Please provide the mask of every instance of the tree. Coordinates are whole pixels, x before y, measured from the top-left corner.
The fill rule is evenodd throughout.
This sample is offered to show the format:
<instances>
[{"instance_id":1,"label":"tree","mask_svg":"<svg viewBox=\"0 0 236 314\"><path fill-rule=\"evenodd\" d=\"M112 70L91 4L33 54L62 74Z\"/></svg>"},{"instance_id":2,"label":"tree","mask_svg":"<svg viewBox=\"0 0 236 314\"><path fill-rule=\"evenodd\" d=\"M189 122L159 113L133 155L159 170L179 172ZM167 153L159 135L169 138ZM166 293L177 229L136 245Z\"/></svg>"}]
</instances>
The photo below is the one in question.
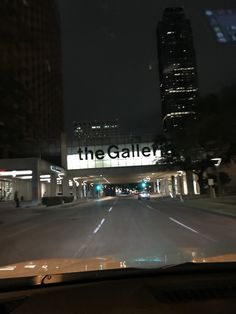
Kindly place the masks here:
<instances>
[{"instance_id":1,"label":"tree","mask_svg":"<svg viewBox=\"0 0 236 314\"><path fill-rule=\"evenodd\" d=\"M223 158L226 162L235 157L236 155L236 122L235 118L236 112L236 86L229 86L231 87L226 87L221 90L218 95L211 95L201 99L198 104L197 109L199 117L198 134L198 139L199 143L208 154L219 157Z\"/></svg>"},{"instance_id":2,"label":"tree","mask_svg":"<svg viewBox=\"0 0 236 314\"><path fill-rule=\"evenodd\" d=\"M223 195L224 193L224 189L227 184L231 182L231 179L229 175L227 174L229 173L223 172L219 172L218 175L219 179L219 183L218 180L217 175L215 173L211 173L207 176L210 178L214 179L215 185L218 191L219 191L220 187L222 189Z\"/></svg>"}]
</instances>

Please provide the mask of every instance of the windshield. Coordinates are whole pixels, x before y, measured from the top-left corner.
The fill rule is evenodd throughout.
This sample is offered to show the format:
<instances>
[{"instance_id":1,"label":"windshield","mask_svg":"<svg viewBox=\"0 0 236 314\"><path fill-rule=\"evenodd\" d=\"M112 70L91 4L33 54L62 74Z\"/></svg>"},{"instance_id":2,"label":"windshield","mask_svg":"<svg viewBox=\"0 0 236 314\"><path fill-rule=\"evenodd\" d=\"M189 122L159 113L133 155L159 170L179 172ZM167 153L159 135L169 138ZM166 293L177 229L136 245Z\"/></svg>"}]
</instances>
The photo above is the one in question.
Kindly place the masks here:
<instances>
[{"instance_id":1,"label":"windshield","mask_svg":"<svg viewBox=\"0 0 236 314\"><path fill-rule=\"evenodd\" d=\"M236 0L173 1L153 0L144 1L86 0L0 0L0 109L0 278L7 276L27 276L31 274L85 271L135 267L159 267L187 262L219 262L236 261L236 24Z\"/></svg>"}]
</instances>

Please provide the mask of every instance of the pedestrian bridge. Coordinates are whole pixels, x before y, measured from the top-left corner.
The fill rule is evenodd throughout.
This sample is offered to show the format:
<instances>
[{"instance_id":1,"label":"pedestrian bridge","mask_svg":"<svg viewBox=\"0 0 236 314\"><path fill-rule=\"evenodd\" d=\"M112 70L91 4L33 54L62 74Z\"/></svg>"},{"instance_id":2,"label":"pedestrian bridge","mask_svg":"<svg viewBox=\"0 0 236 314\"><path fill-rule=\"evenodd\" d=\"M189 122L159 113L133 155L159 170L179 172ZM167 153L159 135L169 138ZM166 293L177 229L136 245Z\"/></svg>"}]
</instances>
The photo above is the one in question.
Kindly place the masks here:
<instances>
[{"instance_id":1,"label":"pedestrian bridge","mask_svg":"<svg viewBox=\"0 0 236 314\"><path fill-rule=\"evenodd\" d=\"M153 142L143 142L141 143L134 143L86 146L76 146L68 150L68 153L66 157L67 165L67 177L69 180L70 189L74 195L87 195L87 190L92 191L97 184L102 185L115 185L132 183L149 182L149 188L154 192L169 194L169 185L171 185L174 192L180 184L177 179L179 175L177 172L164 171L160 172L157 166L159 160L161 156L161 151L156 149L153 145Z\"/></svg>"},{"instance_id":2,"label":"pedestrian bridge","mask_svg":"<svg viewBox=\"0 0 236 314\"><path fill-rule=\"evenodd\" d=\"M155 149L152 142L144 142L146 143L118 144L75 147L67 154L67 170L69 178L80 178L81 180L98 181L102 183L112 183L112 184L137 182L146 178L147 177L152 177L153 181L157 179L156 166L161 155L160 150Z\"/></svg>"}]
</instances>

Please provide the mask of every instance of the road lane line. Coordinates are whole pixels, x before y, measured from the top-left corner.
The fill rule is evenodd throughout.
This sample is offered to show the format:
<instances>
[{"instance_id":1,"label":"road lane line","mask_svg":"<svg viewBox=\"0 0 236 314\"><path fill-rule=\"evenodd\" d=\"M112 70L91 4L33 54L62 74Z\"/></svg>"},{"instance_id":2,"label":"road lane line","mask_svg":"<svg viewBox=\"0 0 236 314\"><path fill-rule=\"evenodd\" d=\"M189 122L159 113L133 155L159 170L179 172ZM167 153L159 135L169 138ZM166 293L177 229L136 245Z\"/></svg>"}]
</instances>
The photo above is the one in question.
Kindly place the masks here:
<instances>
[{"instance_id":1,"label":"road lane line","mask_svg":"<svg viewBox=\"0 0 236 314\"><path fill-rule=\"evenodd\" d=\"M113 208L114 207L110 207L109 212L111 212Z\"/></svg>"},{"instance_id":2,"label":"road lane line","mask_svg":"<svg viewBox=\"0 0 236 314\"><path fill-rule=\"evenodd\" d=\"M193 232L198 234L199 232L194 229L193 229L182 223L177 220L176 220L171 217L169 217L169 219L177 224L178 224L187 229Z\"/></svg>"},{"instance_id":3,"label":"road lane line","mask_svg":"<svg viewBox=\"0 0 236 314\"><path fill-rule=\"evenodd\" d=\"M103 218L100 223L93 232L95 234L98 232L102 225L105 221L105 218Z\"/></svg>"},{"instance_id":4,"label":"road lane line","mask_svg":"<svg viewBox=\"0 0 236 314\"><path fill-rule=\"evenodd\" d=\"M156 212L157 213L162 214L162 212L156 208L153 207L149 205L146 205L148 208Z\"/></svg>"},{"instance_id":5,"label":"road lane line","mask_svg":"<svg viewBox=\"0 0 236 314\"><path fill-rule=\"evenodd\" d=\"M95 228L93 232L94 233L89 235L87 239L81 247L75 252L74 257L78 257L78 256L82 251L87 249L89 245L93 238L93 235L94 234L96 234L98 232L105 221L107 219L103 218L96 228Z\"/></svg>"}]
</instances>

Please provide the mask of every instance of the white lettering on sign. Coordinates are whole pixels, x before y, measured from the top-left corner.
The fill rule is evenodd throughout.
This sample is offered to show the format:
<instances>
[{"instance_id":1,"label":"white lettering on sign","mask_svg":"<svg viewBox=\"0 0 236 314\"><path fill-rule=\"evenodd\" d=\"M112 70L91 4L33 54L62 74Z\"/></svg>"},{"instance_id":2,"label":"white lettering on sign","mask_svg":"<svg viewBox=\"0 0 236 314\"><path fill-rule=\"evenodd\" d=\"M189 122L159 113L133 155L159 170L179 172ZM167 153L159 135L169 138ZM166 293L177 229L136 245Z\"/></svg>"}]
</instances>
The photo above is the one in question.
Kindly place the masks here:
<instances>
[{"instance_id":1,"label":"white lettering on sign","mask_svg":"<svg viewBox=\"0 0 236 314\"><path fill-rule=\"evenodd\" d=\"M161 152L153 147L153 143L142 143L138 144L133 144L111 145L92 146L78 147L78 154L67 155L67 166L68 170L79 169L99 168L116 167L137 166L148 165L155 165L158 160L161 156Z\"/></svg>"}]
</instances>

